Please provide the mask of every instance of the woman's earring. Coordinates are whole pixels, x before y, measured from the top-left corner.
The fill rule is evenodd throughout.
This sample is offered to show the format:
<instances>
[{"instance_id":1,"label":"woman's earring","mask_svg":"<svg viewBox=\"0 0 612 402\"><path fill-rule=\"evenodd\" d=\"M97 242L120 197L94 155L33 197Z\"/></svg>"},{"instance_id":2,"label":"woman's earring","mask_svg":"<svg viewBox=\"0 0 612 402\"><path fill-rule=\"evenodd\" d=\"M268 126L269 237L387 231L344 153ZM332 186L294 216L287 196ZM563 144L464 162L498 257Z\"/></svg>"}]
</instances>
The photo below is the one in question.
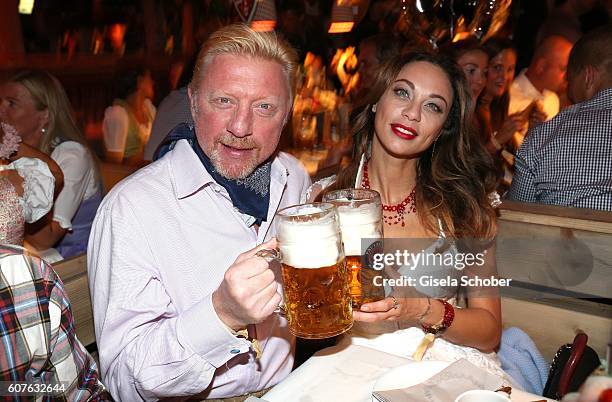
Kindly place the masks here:
<instances>
[{"instance_id":1,"label":"woman's earring","mask_svg":"<svg viewBox=\"0 0 612 402\"><path fill-rule=\"evenodd\" d=\"M41 133L44 135L47 131L48 130L44 127L42 128L41 129Z\"/></svg>"},{"instance_id":2,"label":"woman's earring","mask_svg":"<svg viewBox=\"0 0 612 402\"><path fill-rule=\"evenodd\" d=\"M435 153L435 150L437 141L437 137L433 144L432 155L432 157Z\"/></svg>"},{"instance_id":3,"label":"woman's earring","mask_svg":"<svg viewBox=\"0 0 612 402\"><path fill-rule=\"evenodd\" d=\"M378 104L373 104L371 108L371 111L374 113L376 113L377 105Z\"/></svg>"}]
</instances>

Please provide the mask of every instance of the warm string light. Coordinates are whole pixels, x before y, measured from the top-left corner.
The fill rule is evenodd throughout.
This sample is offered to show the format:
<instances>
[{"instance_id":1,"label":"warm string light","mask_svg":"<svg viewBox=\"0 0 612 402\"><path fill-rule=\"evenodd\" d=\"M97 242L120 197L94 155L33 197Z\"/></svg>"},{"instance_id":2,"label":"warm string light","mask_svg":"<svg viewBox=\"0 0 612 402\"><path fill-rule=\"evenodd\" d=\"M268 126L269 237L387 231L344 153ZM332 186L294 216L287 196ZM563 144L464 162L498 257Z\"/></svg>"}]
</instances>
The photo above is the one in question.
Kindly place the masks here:
<instances>
[{"instance_id":1,"label":"warm string light","mask_svg":"<svg viewBox=\"0 0 612 402\"><path fill-rule=\"evenodd\" d=\"M18 10L20 14L32 14L32 13L34 6L35 0L19 0Z\"/></svg>"},{"instance_id":2,"label":"warm string light","mask_svg":"<svg viewBox=\"0 0 612 402\"><path fill-rule=\"evenodd\" d=\"M331 24L328 33L343 33L350 32L354 26L353 15L353 9L349 0L336 0L338 1L333 3L331 19Z\"/></svg>"},{"instance_id":3,"label":"warm string light","mask_svg":"<svg viewBox=\"0 0 612 402\"><path fill-rule=\"evenodd\" d=\"M253 30L261 32L273 31L275 29L277 16L276 11L275 5L273 0L257 0L254 5L255 9L253 16L252 15L251 27Z\"/></svg>"},{"instance_id":4,"label":"warm string light","mask_svg":"<svg viewBox=\"0 0 612 402\"><path fill-rule=\"evenodd\" d=\"M355 70L358 63L358 59L355 53L355 47L351 46L345 49L337 49L336 53L333 58L331 64L332 67L335 71L343 87L345 96L354 90L358 83L359 79L359 72L351 73L350 72Z\"/></svg>"},{"instance_id":5,"label":"warm string light","mask_svg":"<svg viewBox=\"0 0 612 402\"><path fill-rule=\"evenodd\" d=\"M266 32L275 30L276 22L275 20L265 20L263 21L254 21L251 23L251 27L254 31L261 32Z\"/></svg>"},{"instance_id":6,"label":"warm string light","mask_svg":"<svg viewBox=\"0 0 612 402\"><path fill-rule=\"evenodd\" d=\"M354 25L354 22L333 22L330 26L328 33L346 33L351 31Z\"/></svg>"}]
</instances>

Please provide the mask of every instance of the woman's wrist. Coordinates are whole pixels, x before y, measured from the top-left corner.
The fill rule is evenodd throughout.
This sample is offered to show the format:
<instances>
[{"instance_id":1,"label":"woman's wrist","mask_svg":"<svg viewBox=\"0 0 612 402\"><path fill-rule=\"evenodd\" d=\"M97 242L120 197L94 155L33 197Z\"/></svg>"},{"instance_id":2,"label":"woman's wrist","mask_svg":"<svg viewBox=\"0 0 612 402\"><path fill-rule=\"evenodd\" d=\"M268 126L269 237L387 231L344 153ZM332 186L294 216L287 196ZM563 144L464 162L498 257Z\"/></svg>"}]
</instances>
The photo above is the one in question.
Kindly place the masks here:
<instances>
[{"instance_id":1,"label":"woman's wrist","mask_svg":"<svg viewBox=\"0 0 612 402\"><path fill-rule=\"evenodd\" d=\"M438 303L436 299L427 298L427 301L424 301L424 307L421 314L418 318L418 325L422 327L427 326L437 325L441 323L444 317L444 306L442 303Z\"/></svg>"},{"instance_id":2,"label":"woman's wrist","mask_svg":"<svg viewBox=\"0 0 612 402\"><path fill-rule=\"evenodd\" d=\"M427 297L429 298L426 298L426 304L425 308L421 314L417 317L417 321L420 326L424 325L426 317L430 314L432 307L431 298Z\"/></svg>"},{"instance_id":3,"label":"woman's wrist","mask_svg":"<svg viewBox=\"0 0 612 402\"><path fill-rule=\"evenodd\" d=\"M433 323L425 323L421 325L424 332L433 334L438 335L443 332L451 326L454 320L455 314L454 308L451 304L446 301L442 299L434 299L439 303L434 303L435 307L431 309L433 310L437 307L442 309L437 313L436 317L440 317L437 322Z\"/></svg>"}]
</instances>

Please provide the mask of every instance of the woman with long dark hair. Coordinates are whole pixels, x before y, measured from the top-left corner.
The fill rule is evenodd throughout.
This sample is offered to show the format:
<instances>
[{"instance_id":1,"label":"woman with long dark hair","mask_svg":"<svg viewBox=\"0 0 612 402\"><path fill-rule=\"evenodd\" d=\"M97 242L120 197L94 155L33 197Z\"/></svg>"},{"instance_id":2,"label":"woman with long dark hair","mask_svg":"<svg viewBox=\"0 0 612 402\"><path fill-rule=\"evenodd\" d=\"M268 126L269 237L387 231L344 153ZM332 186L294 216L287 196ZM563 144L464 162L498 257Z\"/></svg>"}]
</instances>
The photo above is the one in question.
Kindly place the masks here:
<instances>
[{"instance_id":1,"label":"woman with long dark hair","mask_svg":"<svg viewBox=\"0 0 612 402\"><path fill-rule=\"evenodd\" d=\"M473 100L479 99L478 98L486 86L487 82L489 55L480 44L478 40L471 38L455 42L441 50L446 54L457 62L457 63L463 70L469 86Z\"/></svg>"},{"instance_id":2,"label":"woman with long dark hair","mask_svg":"<svg viewBox=\"0 0 612 402\"><path fill-rule=\"evenodd\" d=\"M307 196L312 199L325 192L342 188L369 188L380 192L383 208L385 247L394 242L404 249L423 243L415 239L432 239L421 252L434 254L439 252L454 258L467 252L479 253L483 256L479 274L495 273L494 240L496 232L496 213L490 197L497 185L491 157L472 130L472 97L463 72L452 59L443 56L420 53L394 57L381 68L368 95L356 110L353 127L355 144L352 163L336 176L315 184ZM413 353L424 339L436 338L426 357L453 360L464 357L501 375L495 355L488 355L499 345L501 330L500 299L495 290L474 286L467 289L467 308L457 308L457 301L460 289L459 284L429 285L414 276L426 278L437 276L456 278L468 275L470 270L436 264L417 264L410 267L401 265L391 276L413 276L417 285L387 287L387 297L380 301L363 304L359 311L354 311L355 320L360 321L349 338L353 341L404 355Z\"/></svg>"},{"instance_id":3,"label":"woman with long dark hair","mask_svg":"<svg viewBox=\"0 0 612 402\"><path fill-rule=\"evenodd\" d=\"M475 117L476 128L487 145L487 149L493 154L497 153L501 148L511 140L514 133L524 126L528 117L519 112L508 116L508 111L510 98L509 89L514 78L517 58L517 53L510 41L502 39L491 39L482 47L489 55L489 61L487 83L477 101Z\"/></svg>"}]
</instances>

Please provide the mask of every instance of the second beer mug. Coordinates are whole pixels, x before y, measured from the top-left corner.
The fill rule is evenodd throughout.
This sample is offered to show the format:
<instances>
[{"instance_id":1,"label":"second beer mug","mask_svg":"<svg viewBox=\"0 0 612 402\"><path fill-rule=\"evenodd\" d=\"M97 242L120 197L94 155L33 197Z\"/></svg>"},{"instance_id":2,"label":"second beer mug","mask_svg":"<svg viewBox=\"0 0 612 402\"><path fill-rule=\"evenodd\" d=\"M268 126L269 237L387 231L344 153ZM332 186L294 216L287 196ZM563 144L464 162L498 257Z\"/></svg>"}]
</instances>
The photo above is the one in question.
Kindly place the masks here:
<instances>
[{"instance_id":1,"label":"second beer mug","mask_svg":"<svg viewBox=\"0 0 612 402\"><path fill-rule=\"evenodd\" d=\"M289 324L290 331L298 337L315 339L328 338L342 333L351 328L353 323L352 310L348 285L348 279L340 233L338 214L334 205L325 202L292 206L281 210L277 214L277 237L281 254L284 297L284 308Z\"/></svg>"},{"instance_id":2,"label":"second beer mug","mask_svg":"<svg viewBox=\"0 0 612 402\"><path fill-rule=\"evenodd\" d=\"M350 279L350 290L353 308L358 309L364 303L377 301L384 299L384 287L374 285L374 278L382 273L373 269L364 262L363 252L373 244L383 239L382 208L379 193L373 190L363 189L343 189L330 192L323 196L323 201L332 203L337 206L340 219L340 223L344 247Z\"/></svg>"}]
</instances>

